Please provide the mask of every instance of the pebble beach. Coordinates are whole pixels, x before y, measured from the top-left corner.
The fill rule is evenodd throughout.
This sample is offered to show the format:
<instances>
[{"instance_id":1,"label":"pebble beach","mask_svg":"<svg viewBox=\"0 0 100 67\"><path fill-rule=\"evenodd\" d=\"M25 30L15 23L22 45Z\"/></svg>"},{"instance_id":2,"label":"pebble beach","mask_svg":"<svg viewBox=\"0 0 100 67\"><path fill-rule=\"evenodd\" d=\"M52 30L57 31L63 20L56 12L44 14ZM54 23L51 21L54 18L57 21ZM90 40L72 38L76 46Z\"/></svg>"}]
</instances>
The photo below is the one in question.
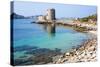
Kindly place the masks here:
<instances>
[{"instance_id":1,"label":"pebble beach","mask_svg":"<svg viewBox=\"0 0 100 67\"><path fill-rule=\"evenodd\" d=\"M90 39L86 41L80 46L77 48L72 49L71 51L67 52L62 55L57 56L53 57L53 63L55 64L68 63L72 63L85 62L93 62L97 61L97 55L96 57L97 53L97 38L94 38Z\"/></svg>"}]
</instances>

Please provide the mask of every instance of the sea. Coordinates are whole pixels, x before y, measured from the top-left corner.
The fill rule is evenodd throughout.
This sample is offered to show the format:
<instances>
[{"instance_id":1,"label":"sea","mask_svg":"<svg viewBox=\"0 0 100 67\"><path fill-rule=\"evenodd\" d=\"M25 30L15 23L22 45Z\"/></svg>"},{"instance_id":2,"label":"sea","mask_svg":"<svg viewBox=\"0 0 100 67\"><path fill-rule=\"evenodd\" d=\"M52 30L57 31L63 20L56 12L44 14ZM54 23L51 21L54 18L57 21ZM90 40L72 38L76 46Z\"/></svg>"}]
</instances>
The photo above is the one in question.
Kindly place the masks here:
<instances>
[{"instance_id":1,"label":"sea","mask_svg":"<svg viewBox=\"0 0 100 67\"><path fill-rule=\"evenodd\" d=\"M28 55L30 54L26 54L24 53L28 51L29 53L29 49L30 51L32 47L37 48L44 48L48 49L53 50L56 48L60 49L62 53L63 52L66 52L70 50L75 47L76 47L80 45L85 41L91 37L86 33L75 31L73 28L65 26L59 25L53 25L55 26L48 24L43 24L31 23L34 21L35 23L35 20L33 19L13 19L13 22L10 22L14 25L11 27L13 30L13 35L12 33L13 41L12 39L13 44L10 45L12 45L14 50L13 55L14 53L14 59L16 59L23 56Z\"/></svg>"}]
</instances>

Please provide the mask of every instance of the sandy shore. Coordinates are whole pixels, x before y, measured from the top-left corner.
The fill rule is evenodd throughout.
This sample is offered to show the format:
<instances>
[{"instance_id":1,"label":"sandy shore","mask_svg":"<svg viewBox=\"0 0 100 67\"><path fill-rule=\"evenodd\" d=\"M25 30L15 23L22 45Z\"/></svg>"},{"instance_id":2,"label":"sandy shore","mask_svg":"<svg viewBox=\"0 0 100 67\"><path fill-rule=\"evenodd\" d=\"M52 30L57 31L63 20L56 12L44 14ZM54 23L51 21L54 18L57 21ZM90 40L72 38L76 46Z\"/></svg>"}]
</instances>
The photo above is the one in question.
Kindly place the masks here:
<instances>
[{"instance_id":1,"label":"sandy shore","mask_svg":"<svg viewBox=\"0 0 100 67\"><path fill-rule=\"evenodd\" d=\"M96 56L97 48L97 39L95 38L88 40L80 46L77 48L72 49L70 52L66 52L65 54L53 57L53 62L54 64L67 63L71 63L84 62L93 62L97 60Z\"/></svg>"}]
</instances>

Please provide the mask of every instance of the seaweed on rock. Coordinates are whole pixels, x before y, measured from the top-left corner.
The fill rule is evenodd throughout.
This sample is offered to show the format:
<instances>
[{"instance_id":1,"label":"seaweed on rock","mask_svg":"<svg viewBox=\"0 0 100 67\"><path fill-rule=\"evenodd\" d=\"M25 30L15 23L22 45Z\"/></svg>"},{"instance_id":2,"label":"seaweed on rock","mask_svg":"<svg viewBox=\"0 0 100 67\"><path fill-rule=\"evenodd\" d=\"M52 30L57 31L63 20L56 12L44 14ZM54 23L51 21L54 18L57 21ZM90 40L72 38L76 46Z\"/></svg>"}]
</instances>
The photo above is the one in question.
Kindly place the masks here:
<instances>
[{"instance_id":1,"label":"seaweed on rock","mask_svg":"<svg viewBox=\"0 0 100 67\"><path fill-rule=\"evenodd\" d=\"M14 48L14 52L21 51L27 51L39 48L35 46L24 45L22 46L18 46Z\"/></svg>"},{"instance_id":2,"label":"seaweed on rock","mask_svg":"<svg viewBox=\"0 0 100 67\"><path fill-rule=\"evenodd\" d=\"M29 46L26 47L25 46L23 48L20 47L19 50L18 50L18 47L17 48L16 51L22 51L23 50L23 51L26 50L25 53L26 56L22 56L22 57L20 57L14 60L14 65L32 65L32 64L47 64L47 63L53 62L53 57L57 55L61 55L62 53L61 53L61 49L55 48L54 50L48 49L48 48L38 48L38 47L34 47L34 46L33 47L29 47ZM30 56L29 56L30 55ZM29 57L28 56L29 56Z\"/></svg>"}]
</instances>

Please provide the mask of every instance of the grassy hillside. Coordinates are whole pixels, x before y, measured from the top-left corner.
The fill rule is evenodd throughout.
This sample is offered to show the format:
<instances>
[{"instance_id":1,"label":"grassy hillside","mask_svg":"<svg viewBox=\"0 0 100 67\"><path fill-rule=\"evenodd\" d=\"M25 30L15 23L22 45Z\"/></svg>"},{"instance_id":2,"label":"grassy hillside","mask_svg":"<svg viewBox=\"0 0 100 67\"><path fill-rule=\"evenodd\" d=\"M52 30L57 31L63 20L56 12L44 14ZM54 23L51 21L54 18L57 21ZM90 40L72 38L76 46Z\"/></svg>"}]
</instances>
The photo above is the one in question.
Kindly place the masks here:
<instances>
[{"instance_id":1,"label":"grassy hillside","mask_svg":"<svg viewBox=\"0 0 100 67\"><path fill-rule=\"evenodd\" d=\"M84 22L88 22L89 19L92 19L93 21L97 21L97 14L94 14L87 17L79 18L78 19L79 21Z\"/></svg>"}]
</instances>

